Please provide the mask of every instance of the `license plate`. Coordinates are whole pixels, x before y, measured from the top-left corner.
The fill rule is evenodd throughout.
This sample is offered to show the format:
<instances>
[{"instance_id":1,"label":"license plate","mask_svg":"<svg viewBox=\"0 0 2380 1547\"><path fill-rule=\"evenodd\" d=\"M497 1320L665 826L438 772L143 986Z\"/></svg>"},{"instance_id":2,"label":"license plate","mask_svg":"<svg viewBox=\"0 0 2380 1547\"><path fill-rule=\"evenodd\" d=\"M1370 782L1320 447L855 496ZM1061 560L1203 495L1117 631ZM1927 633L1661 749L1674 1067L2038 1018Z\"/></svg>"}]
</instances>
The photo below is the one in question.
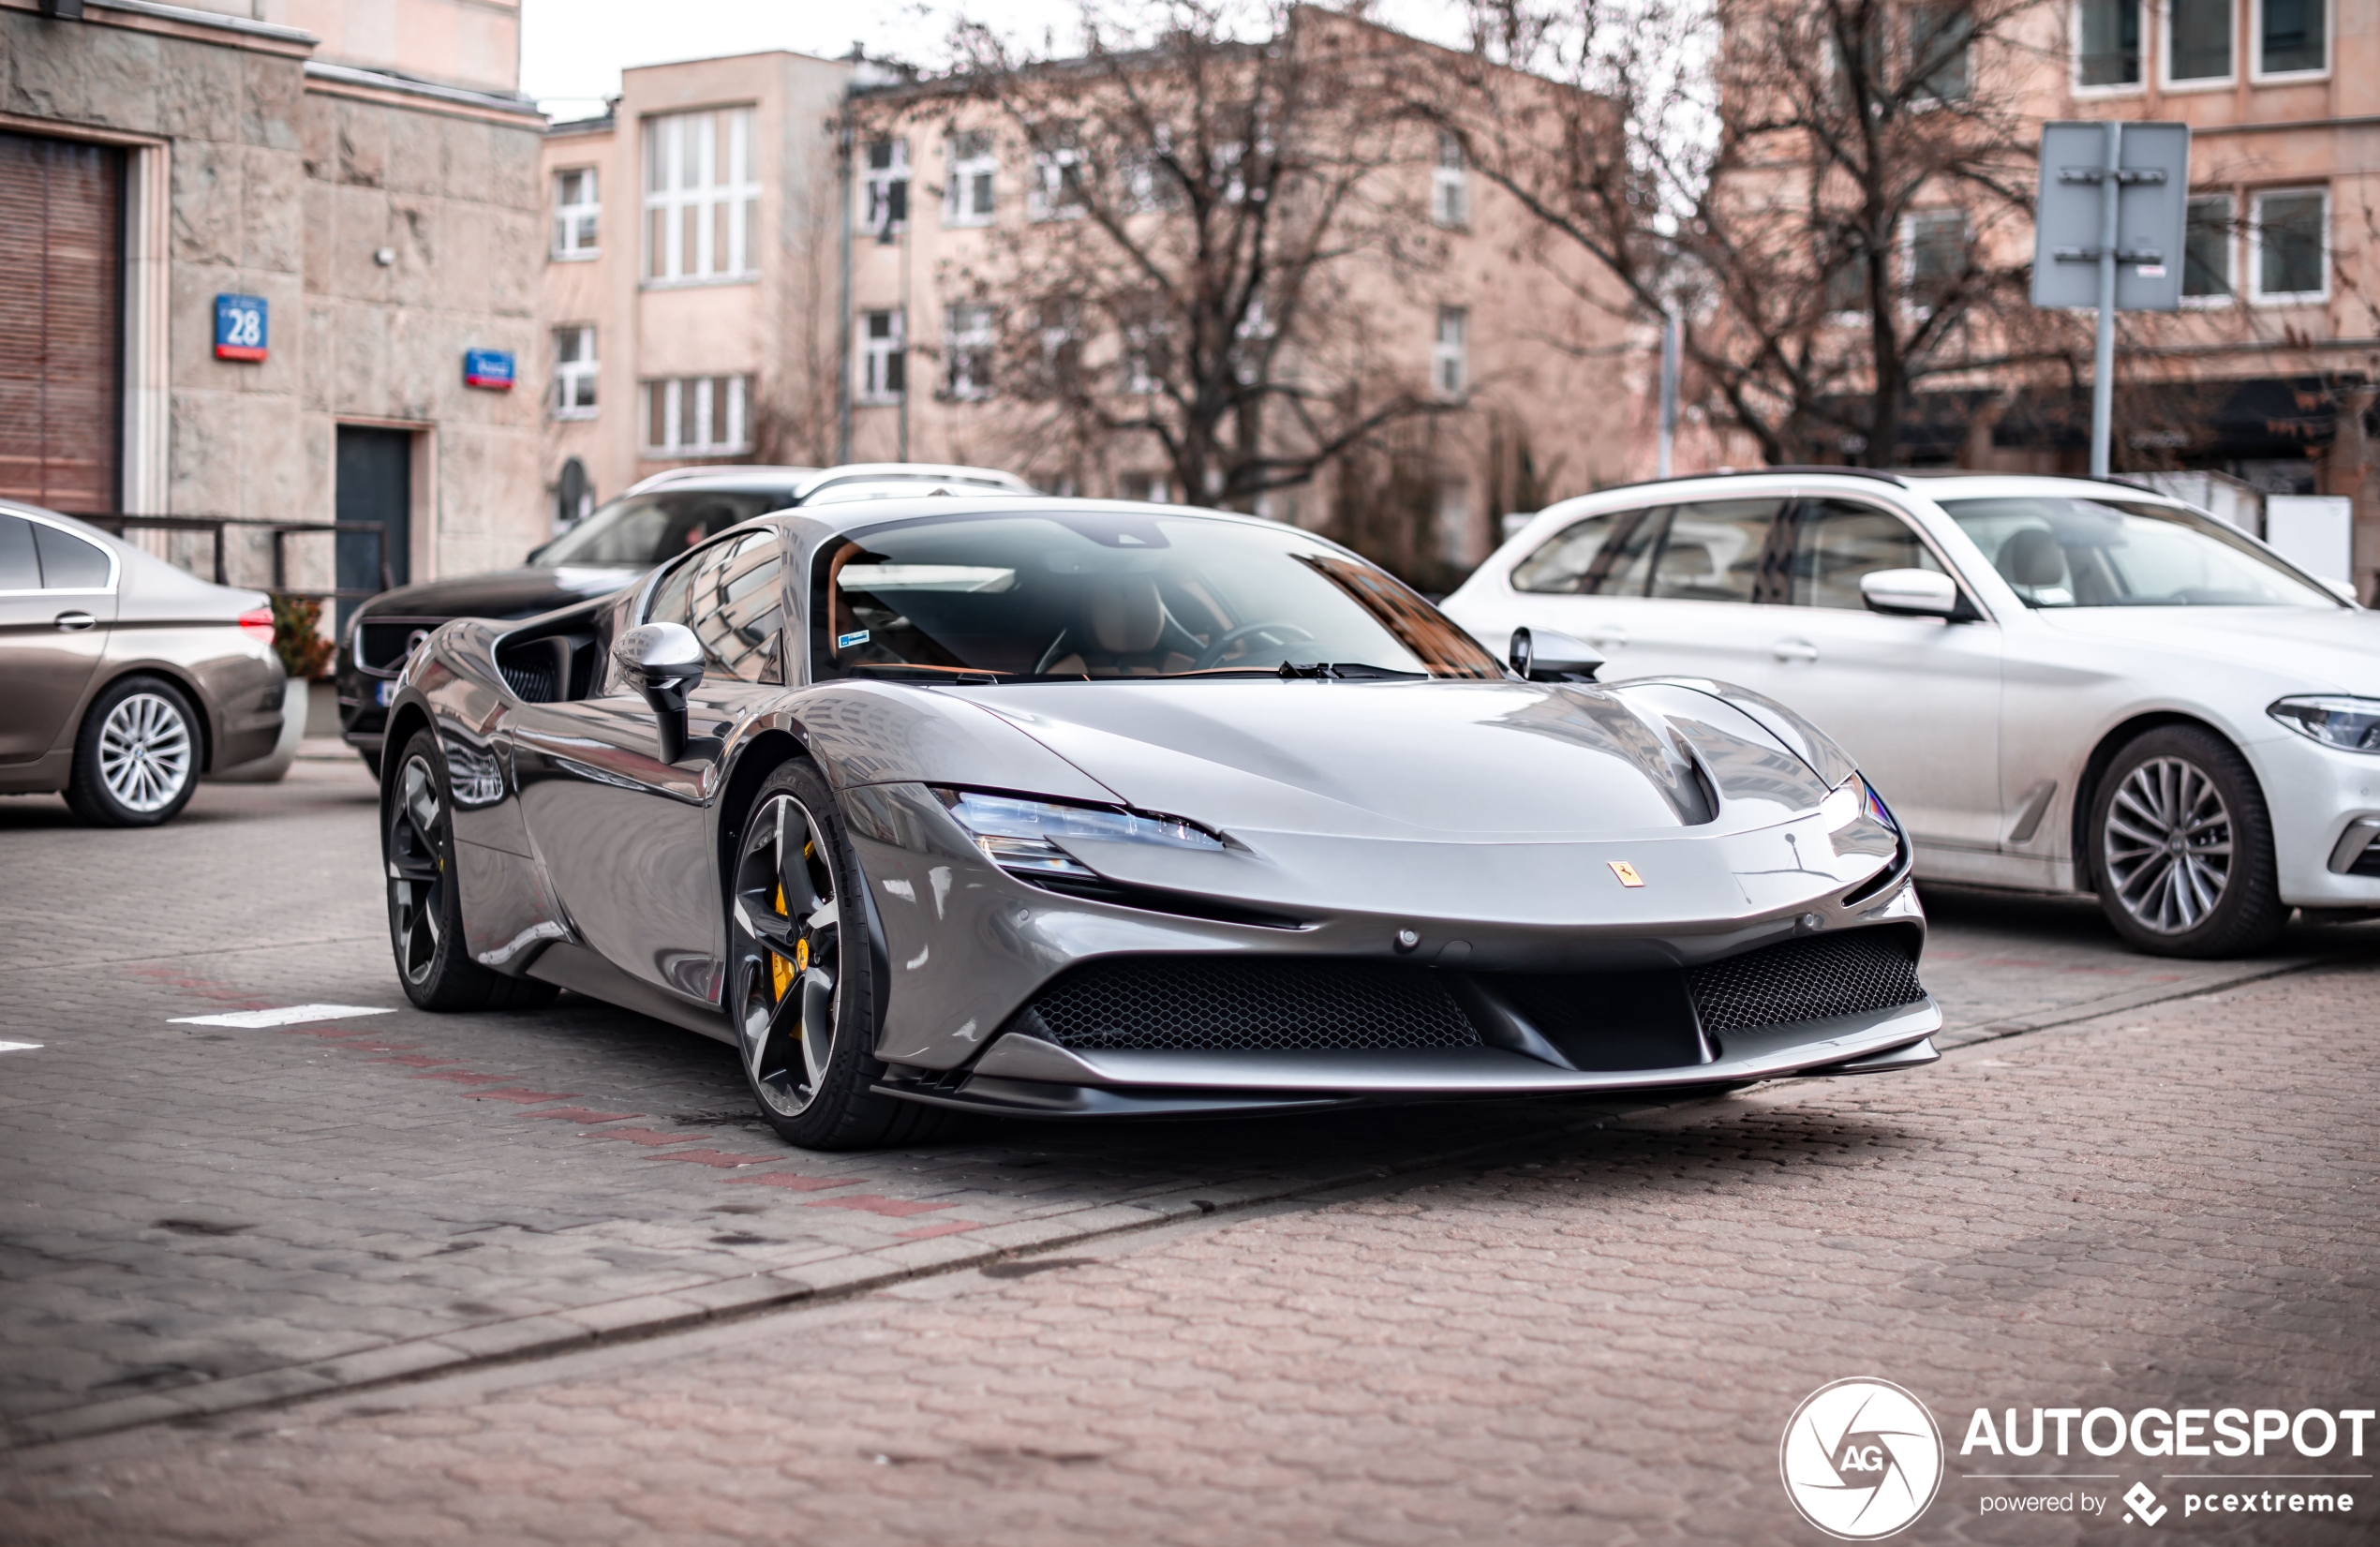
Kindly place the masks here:
<instances>
[{"instance_id":1,"label":"license plate","mask_svg":"<svg viewBox=\"0 0 2380 1547\"><path fill-rule=\"evenodd\" d=\"M380 680L376 685L376 702L379 707L385 707L391 704L400 686L399 682L393 680Z\"/></svg>"}]
</instances>

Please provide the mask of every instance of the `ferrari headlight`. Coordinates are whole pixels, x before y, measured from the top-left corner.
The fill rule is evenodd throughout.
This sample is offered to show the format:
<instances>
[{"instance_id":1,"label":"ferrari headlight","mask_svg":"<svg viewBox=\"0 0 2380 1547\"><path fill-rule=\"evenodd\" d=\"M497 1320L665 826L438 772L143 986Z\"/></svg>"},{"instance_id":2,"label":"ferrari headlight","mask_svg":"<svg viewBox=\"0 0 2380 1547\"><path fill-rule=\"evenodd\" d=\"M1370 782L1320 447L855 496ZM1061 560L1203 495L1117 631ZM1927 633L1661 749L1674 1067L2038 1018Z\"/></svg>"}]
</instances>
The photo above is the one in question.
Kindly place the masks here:
<instances>
[{"instance_id":1,"label":"ferrari headlight","mask_svg":"<svg viewBox=\"0 0 2380 1547\"><path fill-rule=\"evenodd\" d=\"M1055 840L1072 838L1146 843L1218 852L1224 845L1213 834L1179 818L939 787L934 792L989 860L1004 870L1022 874L1093 879L1096 873L1064 852Z\"/></svg>"},{"instance_id":2,"label":"ferrari headlight","mask_svg":"<svg viewBox=\"0 0 2380 1547\"><path fill-rule=\"evenodd\" d=\"M2344 696L2304 696L2280 699L2267 712L2283 724L2326 745L2358 752L2380 753L2380 699Z\"/></svg>"}]
</instances>

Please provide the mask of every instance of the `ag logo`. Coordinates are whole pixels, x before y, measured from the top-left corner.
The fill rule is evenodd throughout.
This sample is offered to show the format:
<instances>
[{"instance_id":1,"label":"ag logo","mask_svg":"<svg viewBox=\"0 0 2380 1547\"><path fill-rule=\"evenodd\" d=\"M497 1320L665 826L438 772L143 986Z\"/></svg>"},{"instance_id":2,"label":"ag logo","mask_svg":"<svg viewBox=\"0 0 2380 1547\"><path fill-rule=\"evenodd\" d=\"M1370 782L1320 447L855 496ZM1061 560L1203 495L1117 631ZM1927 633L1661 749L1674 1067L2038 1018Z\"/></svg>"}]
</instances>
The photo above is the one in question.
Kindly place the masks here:
<instances>
[{"instance_id":1,"label":"ag logo","mask_svg":"<svg viewBox=\"0 0 2380 1547\"><path fill-rule=\"evenodd\" d=\"M1913 1523L1934 1500L1942 1478L1943 1444L1928 1410L1910 1392L1886 1381L1853 1377L1830 1383L1806 1398L1790 1418L1780 1448L1780 1470L1788 1495L1806 1520L1830 1536L1848 1540L1870 1540L1893 1535Z\"/></svg>"}]
</instances>

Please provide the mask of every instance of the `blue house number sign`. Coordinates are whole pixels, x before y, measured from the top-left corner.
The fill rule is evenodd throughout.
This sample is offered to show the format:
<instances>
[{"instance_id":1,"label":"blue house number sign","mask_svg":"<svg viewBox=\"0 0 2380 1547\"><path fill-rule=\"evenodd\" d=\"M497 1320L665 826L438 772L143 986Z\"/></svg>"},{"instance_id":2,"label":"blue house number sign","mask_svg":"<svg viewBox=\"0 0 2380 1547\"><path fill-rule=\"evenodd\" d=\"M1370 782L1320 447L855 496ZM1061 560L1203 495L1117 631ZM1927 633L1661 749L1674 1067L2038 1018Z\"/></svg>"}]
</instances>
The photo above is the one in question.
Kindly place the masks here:
<instances>
[{"instance_id":1,"label":"blue house number sign","mask_svg":"<svg viewBox=\"0 0 2380 1547\"><path fill-rule=\"evenodd\" d=\"M215 300L215 354L217 359L246 362L262 362L268 358L268 302L262 297L220 293Z\"/></svg>"},{"instance_id":2,"label":"blue house number sign","mask_svg":"<svg viewBox=\"0 0 2380 1547\"><path fill-rule=\"evenodd\" d=\"M515 377L514 356L511 351L479 349L467 350L464 367L465 384L469 387L509 392L513 387Z\"/></svg>"}]
</instances>

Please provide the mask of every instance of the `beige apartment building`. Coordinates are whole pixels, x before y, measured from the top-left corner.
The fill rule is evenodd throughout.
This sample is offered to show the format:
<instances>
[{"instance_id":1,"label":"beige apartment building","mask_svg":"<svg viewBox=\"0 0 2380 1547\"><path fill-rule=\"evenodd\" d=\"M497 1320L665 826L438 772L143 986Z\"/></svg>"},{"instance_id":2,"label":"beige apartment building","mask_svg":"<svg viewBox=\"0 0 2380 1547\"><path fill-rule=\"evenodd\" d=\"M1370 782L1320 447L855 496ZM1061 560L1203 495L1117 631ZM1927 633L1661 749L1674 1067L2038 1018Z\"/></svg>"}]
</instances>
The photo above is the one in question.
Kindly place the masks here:
<instances>
[{"instance_id":1,"label":"beige apartment building","mask_svg":"<svg viewBox=\"0 0 2380 1547\"><path fill-rule=\"evenodd\" d=\"M544 476L550 510L565 520L667 467L709 462L942 461L1004 467L1055 491L1183 499L1155 444L1128 434L1060 456L990 367L993 335L1012 299L982 289L999 232L1045 216L1036 200L1051 172L989 109L941 83L899 77L868 62L767 53L629 70L609 115L549 129L542 152L550 230L542 307L547 329ZM1614 360L1575 352L1578 337L1607 344L1617 325L1588 318L1551 272L1513 256L1524 232L1500 196L1432 140L1396 175L1437 259L1422 273L1357 275L1351 284L1390 370L1449 405L1417 438L1437 558L1458 570L1484 556L1517 490L1540 499L1631 477L1647 454L1636 399L1611 387ZM1328 528L1340 487L1328 475L1254 501L1262 514Z\"/></svg>"},{"instance_id":2,"label":"beige apartment building","mask_svg":"<svg viewBox=\"0 0 2380 1547\"><path fill-rule=\"evenodd\" d=\"M364 530L301 535L283 543L288 587L356 589L513 561L540 533L536 238L544 217L536 171L542 117L517 92L519 0L0 0L0 199L13 256L0 273L0 493L121 525L202 573L216 563L236 583L272 584L275 527L377 526L387 551ZM496 379L505 352L526 368L509 392Z\"/></svg>"}]
</instances>

